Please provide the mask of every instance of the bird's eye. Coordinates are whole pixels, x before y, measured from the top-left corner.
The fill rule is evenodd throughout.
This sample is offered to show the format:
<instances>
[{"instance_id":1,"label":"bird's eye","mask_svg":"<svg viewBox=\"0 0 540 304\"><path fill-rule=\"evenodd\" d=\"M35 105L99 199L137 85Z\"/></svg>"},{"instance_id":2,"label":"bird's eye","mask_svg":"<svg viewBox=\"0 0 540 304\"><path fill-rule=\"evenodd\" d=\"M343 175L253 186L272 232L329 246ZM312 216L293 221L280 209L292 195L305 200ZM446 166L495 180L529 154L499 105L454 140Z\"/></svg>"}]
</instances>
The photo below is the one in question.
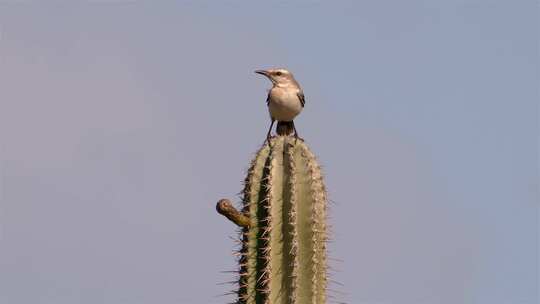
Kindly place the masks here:
<instances>
[{"instance_id":1,"label":"bird's eye","mask_svg":"<svg viewBox=\"0 0 540 304\"><path fill-rule=\"evenodd\" d=\"M277 71L276 74L277 76L281 76L282 74L282 72L281 71Z\"/></svg>"}]
</instances>

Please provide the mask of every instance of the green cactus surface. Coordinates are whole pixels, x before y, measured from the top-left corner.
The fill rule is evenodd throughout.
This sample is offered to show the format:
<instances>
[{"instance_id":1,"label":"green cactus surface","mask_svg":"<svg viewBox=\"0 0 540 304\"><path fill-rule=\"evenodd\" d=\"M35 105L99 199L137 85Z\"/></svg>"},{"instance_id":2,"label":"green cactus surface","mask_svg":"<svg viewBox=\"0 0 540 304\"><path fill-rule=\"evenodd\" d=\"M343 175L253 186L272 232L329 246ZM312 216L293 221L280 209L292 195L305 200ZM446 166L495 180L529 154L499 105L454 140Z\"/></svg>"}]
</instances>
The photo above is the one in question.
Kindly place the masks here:
<instances>
[{"instance_id":1,"label":"green cactus surface","mask_svg":"<svg viewBox=\"0 0 540 304\"><path fill-rule=\"evenodd\" d=\"M241 247L239 251L239 282L237 304L326 304L327 272L326 250L327 232L326 214L327 206L327 196L320 168L313 154L304 142L291 136L275 136L259 150L251 164L245 182L242 211L237 214L238 223L241 227Z\"/></svg>"}]
</instances>

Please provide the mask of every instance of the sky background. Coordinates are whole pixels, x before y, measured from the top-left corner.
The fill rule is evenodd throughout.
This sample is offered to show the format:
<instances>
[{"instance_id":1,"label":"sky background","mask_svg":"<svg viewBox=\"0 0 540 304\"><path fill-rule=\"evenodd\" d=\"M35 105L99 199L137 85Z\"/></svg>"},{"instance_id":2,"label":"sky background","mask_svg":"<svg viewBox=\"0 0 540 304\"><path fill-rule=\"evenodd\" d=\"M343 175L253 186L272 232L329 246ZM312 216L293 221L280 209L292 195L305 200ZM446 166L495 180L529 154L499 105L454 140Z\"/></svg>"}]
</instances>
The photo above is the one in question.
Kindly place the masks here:
<instances>
[{"instance_id":1,"label":"sky background","mask_svg":"<svg viewBox=\"0 0 540 304\"><path fill-rule=\"evenodd\" d=\"M307 105L295 124L322 164L331 200L331 221L335 233L330 248L334 269L332 291L335 300L355 304L537 304L539 300L539 163L539 13L537 1L420 1L382 0L251 3L231 1L140 2L136 1L0 1L0 145L1 165L0 240L0 303L13 304L221 304L234 297L218 297L235 286L216 285L233 277L220 271L236 269L232 251L235 226L215 212L215 201L226 196L237 201L247 165L264 139L269 122L265 101L269 82L252 71L259 68L288 67L304 87Z\"/></svg>"}]
</instances>

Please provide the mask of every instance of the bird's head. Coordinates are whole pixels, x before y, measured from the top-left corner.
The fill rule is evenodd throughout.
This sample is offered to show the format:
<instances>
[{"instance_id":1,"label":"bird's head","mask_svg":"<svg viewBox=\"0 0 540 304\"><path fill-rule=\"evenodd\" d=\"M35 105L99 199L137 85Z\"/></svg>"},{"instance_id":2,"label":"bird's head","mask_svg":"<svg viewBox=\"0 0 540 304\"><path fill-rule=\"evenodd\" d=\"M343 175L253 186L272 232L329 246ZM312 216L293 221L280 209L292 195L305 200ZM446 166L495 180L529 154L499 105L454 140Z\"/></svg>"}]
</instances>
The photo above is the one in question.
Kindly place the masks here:
<instances>
[{"instance_id":1,"label":"bird's head","mask_svg":"<svg viewBox=\"0 0 540 304\"><path fill-rule=\"evenodd\" d=\"M281 68L280 68L275 69L261 70L257 70L254 72L265 76L275 85L278 86L286 86L290 84L295 84L296 82L292 74L292 73L285 69Z\"/></svg>"}]
</instances>

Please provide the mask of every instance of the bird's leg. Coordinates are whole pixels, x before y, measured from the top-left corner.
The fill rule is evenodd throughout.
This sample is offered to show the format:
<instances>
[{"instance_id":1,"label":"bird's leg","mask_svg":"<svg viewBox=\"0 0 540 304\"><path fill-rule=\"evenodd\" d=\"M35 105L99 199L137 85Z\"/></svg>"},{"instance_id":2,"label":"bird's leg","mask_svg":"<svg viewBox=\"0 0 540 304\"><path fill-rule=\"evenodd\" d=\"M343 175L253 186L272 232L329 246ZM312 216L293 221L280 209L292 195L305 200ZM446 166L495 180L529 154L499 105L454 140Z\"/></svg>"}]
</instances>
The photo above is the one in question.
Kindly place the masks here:
<instances>
[{"instance_id":1,"label":"bird's leg","mask_svg":"<svg viewBox=\"0 0 540 304\"><path fill-rule=\"evenodd\" d=\"M298 140L299 139L303 141L303 139L299 137L299 136L294 124L294 121L291 121L294 132L295 138L295 140Z\"/></svg>"},{"instance_id":2,"label":"bird's leg","mask_svg":"<svg viewBox=\"0 0 540 304\"><path fill-rule=\"evenodd\" d=\"M275 121L274 119L271 119L271 124L267 133L266 139L269 143L271 136L271 132L273 125Z\"/></svg>"}]
</instances>

